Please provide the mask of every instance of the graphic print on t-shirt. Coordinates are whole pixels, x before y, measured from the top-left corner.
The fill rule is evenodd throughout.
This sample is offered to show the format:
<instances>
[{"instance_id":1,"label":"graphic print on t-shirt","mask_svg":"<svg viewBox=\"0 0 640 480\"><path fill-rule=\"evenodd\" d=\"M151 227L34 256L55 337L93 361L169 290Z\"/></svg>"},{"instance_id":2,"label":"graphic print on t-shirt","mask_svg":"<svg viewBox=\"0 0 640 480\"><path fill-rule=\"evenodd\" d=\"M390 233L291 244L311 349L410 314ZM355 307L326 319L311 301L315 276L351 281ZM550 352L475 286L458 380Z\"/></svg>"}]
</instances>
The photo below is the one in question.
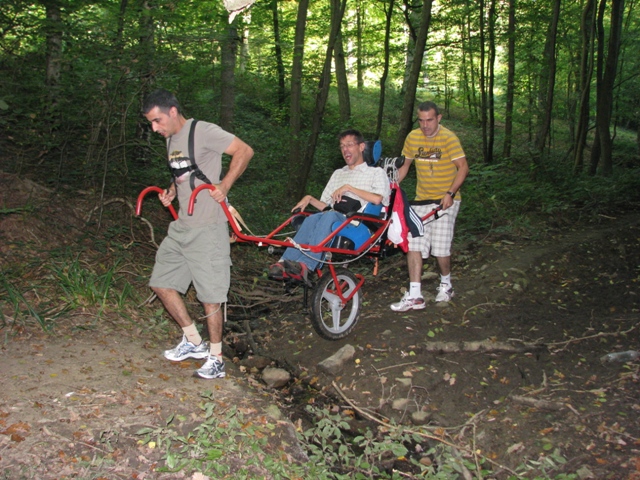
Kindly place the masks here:
<instances>
[{"instance_id":1,"label":"graphic print on t-shirt","mask_svg":"<svg viewBox=\"0 0 640 480\"><path fill-rule=\"evenodd\" d=\"M182 154L182 151L176 150L169 153L169 165L175 177L177 184L181 184L189 178L191 161L189 157Z\"/></svg>"},{"instance_id":2,"label":"graphic print on t-shirt","mask_svg":"<svg viewBox=\"0 0 640 480\"><path fill-rule=\"evenodd\" d=\"M415 159L419 160L435 162L439 161L442 157L442 150L439 148L429 147L431 148L419 147Z\"/></svg>"}]
</instances>

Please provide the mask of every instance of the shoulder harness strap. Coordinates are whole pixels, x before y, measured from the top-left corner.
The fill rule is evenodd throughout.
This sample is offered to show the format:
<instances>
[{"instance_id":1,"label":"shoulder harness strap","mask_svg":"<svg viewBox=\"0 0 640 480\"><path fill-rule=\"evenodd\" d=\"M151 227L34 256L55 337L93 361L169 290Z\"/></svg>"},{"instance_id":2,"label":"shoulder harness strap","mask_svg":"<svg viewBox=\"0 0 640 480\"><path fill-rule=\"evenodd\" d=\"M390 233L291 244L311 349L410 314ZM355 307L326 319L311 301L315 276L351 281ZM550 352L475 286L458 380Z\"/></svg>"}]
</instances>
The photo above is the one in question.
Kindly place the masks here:
<instances>
[{"instance_id":1,"label":"shoulder harness strap","mask_svg":"<svg viewBox=\"0 0 640 480\"><path fill-rule=\"evenodd\" d=\"M188 156L190 164L188 166L178 169L171 168L174 181L186 172L193 172L190 176L190 184L192 191L195 189L195 178L200 179L203 183L212 184L212 183L197 165L194 153L195 135L195 131L198 120L193 120L190 127L188 142Z\"/></svg>"},{"instance_id":2,"label":"shoulder harness strap","mask_svg":"<svg viewBox=\"0 0 640 480\"><path fill-rule=\"evenodd\" d=\"M192 163L193 171L190 177L190 184L192 191L195 189L195 179L196 177L206 184L212 184L212 183L197 165L195 158L194 152L195 132L195 127L198 121L193 119L190 129L188 143L189 157Z\"/></svg>"}]
</instances>

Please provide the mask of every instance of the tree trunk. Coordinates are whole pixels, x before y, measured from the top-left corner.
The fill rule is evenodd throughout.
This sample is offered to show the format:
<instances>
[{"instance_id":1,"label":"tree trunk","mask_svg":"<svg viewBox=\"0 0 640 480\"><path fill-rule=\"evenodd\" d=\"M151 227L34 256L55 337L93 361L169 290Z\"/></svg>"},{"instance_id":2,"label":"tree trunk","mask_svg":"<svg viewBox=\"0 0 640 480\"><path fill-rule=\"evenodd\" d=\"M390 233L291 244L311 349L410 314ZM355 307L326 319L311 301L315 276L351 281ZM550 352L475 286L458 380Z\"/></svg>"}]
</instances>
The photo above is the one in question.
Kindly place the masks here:
<instances>
[{"instance_id":1,"label":"tree trunk","mask_svg":"<svg viewBox=\"0 0 640 480\"><path fill-rule=\"evenodd\" d=\"M408 0L404 0L404 6L403 11L407 27L409 31L409 38L407 44L404 75L400 93L404 96L407 92L407 88L411 77L411 70L414 63L414 56L416 49L417 32L414 26L414 10L417 8L411 4Z\"/></svg>"},{"instance_id":2,"label":"tree trunk","mask_svg":"<svg viewBox=\"0 0 640 480\"><path fill-rule=\"evenodd\" d=\"M593 52L594 44L593 39L595 24L596 0L587 0L583 12L581 20L582 48L581 52L579 81L580 85L580 90L579 109L577 118L576 135L574 142L574 173L580 173L584 166L584 153L589 126L590 95L591 91L591 80L593 73Z\"/></svg>"},{"instance_id":3,"label":"tree trunk","mask_svg":"<svg viewBox=\"0 0 640 480\"><path fill-rule=\"evenodd\" d=\"M125 16L128 4L128 0L120 0L120 7L117 22L116 37L114 43L119 52L122 48L123 44L123 39Z\"/></svg>"},{"instance_id":4,"label":"tree trunk","mask_svg":"<svg viewBox=\"0 0 640 480\"><path fill-rule=\"evenodd\" d=\"M237 36L236 45L236 67L239 73L242 74L246 73L248 62L251 54L250 49L250 31L246 24L243 21L240 28L241 34L239 34L238 23L234 22L236 26L236 38ZM238 56L238 44L240 52ZM241 16L235 18L243 18Z\"/></svg>"},{"instance_id":5,"label":"tree trunk","mask_svg":"<svg viewBox=\"0 0 640 480\"><path fill-rule=\"evenodd\" d=\"M346 64L345 59L345 54L343 45L341 32L338 32L334 52L335 69L340 115L340 119L343 124L347 124L350 120L351 116L351 111L349 89Z\"/></svg>"},{"instance_id":6,"label":"tree trunk","mask_svg":"<svg viewBox=\"0 0 640 480\"><path fill-rule=\"evenodd\" d=\"M496 8L496 0L490 0L489 13L489 20L488 24L489 30L489 47L488 70L488 90L487 94L488 100L488 128L487 151L487 155L485 159L485 163L493 163L493 154L495 139L495 103L494 94L495 72L496 45L495 38Z\"/></svg>"},{"instance_id":7,"label":"tree trunk","mask_svg":"<svg viewBox=\"0 0 640 480\"><path fill-rule=\"evenodd\" d=\"M316 96L316 103L312 119L312 129L304 156L297 169L292 172L295 179L293 190L295 198L299 198L304 194L306 187L322 125L322 120L329 92L331 77L331 62L336 42L339 32L347 0L331 0L331 25L326 54L323 68Z\"/></svg>"},{"instance_id":8,"label":"tree trunk","mask_svg":"<svg viewBox=\"0 0 640 480\"><path fill-rule=\"evenodd\" d=\"M274 38L276 62L277 78L278 85L277 89L278 105L283 108L285 102L285 97L286 93L285 88L285 73L282 55L282 51L280 35L279 23L278 4L277 0L272 0L273 25L274 31Z\"/></svg>"},{"instance_id":9,"label":"tree trunk","mask_svg":"<svg viewBox=\"0 0 640 480\"><path fill-rule=\"evenodd\" d=\"M597 46L597 51L595 60L596 78L596 96L599 91L598 85L602 82L604 67L604 52L605 38L604 17L606 6L606 0L600 0L596 20L595 30ZM598 130L598 122L596 122L594 140L590 156L589 175L595 175L599 164L601 151L600 136ZM596 101L596 111L597 109L597 99Z\"/></svg>"},{"instance_id":10,"label":"tree trunk","mask_svg":"<svg viewBox=\"0 0 640 480\"><path fill-rule=\"evenodd\" d=\"M140 103L141 104L152 88L155 80L152 59L156 56L154 55L155 45L155 26L152 8L146 0L137 0L132 5L138 16L138 20L140 27L140 32L138 38L138 51L137 56L140 61L138 65L140 81L139 93ZM140 114L137 119L136 132L136 136L141 140L142 148L136 147L136 152L134 158L143 166L151 165L156 157L150 146L153 132L149 123Z\"/></svg>"},{"instance_id":11,"label":"tree trunk","mask_svg":"<svg viewBox=\"0 0 640 480\"><path fill-rule=\"evenodd\" d=\"M411 130L413 122L415 99L416 92L422 66L422 64L431 18L432 0L424 0L423 3L420 27L416 39L413 57L413 63L411 69L411 73L406 84L406 90L404 96L403 107L399 121L400 125L396 139L396 143L394 151L399 155L402 150L405 139Z\"/></svg>"},{"instance_id":12,"label":"tree trunk","mask_svg":"<svg viewBox=\"0 0 640 480\"><path fill-rule=\"evenodd\" d=\"M461 46L461 70L462 84L460 87L462 90L463 100L463 104L465 104L470 115L473 115L473 110L471 96L471 91L469 69L467 58L467 53L469 49L465 25L462 22L459 26L460 30Z\"/></svg>"},{"instance_id":13,"label":"tree trunk","mask_svg":"<svg viewBox=\"0 0 640 480\"><path fill-rule=\"evenodd\" d=\"M385 13L386 17L384 49L384 62L383 73L380 79L380 95L375 138L379 139L381 134L386 92L386 82L389 72L390 50L390 41L391 21L392 19L395 0L389 0L388 9L385 4Z\"/></svg>"},{"instance_id":14,"label":"tree trunk","mask_svg":"<svg viewBox=\"0 0 640 480\"><path fill-rule=\"evenodd\" d=\"M515 81L515 31L516 21L515 17L516 7L516 0L509 0L508 13L508 25L507 29L508 45L507 62L508 66L507 79L506 101L505 116L505 137L503 147L503 157L508 158L511 156L511 149L513 138L513 113L514 103Z\"/></svg>"},{"instance_id":15,"label":"tree trunk","mask_svg":"<svg viewBox=\"0 0 640 480\"><path fill-rule=\"evenodd\" d=\"M55 110L58 102L58 86L60 81L62 60L62 34L64 29L62 24L61 11L61 4L56 0L49 0L44 2L46 13L46 25L45 29L46 37L46 64L45 83L48 88L49 106L50 110Z\"/></svg>"},{"instance_id":16,"label":"tree trunk","mask_svg":"<svg viewBox=\"0 0 640 480\"><path fill-rule=\"evenodd\" d=\"M478 2L479 10L479 36L480 62L479 77L481 99L480 112L480 118L482 134L482 147L483 159L485 163L489 163L488 144L488 110L486 80L486 64L485 41L485 25L484 21L485 13L485 0L481 0Z\"/></svg>"},{"instance_id":17,"label":"tree trunk","mask_svg":"<svg viewBox=\"0 0 640 480\"><path fill-rule=\"evenodd\" d=\"M356 7L356 63L357 85L357 90L361 92L364 88L364 75L363 52L363 33L362 10L362 1L358 0Z\"/></svg>"},{"instance_id":18,"label":"tree trunk","mask_svg":"<svg viewBox=\"0 0 640 480\"><path fill-rule=\"evenodd\" d=\"M597 83L597 101L596 124L600 142L602 169L603 175L610 175L613 170L613 143L610 132L610 126L613 108L613 94L621 42L624 10L624 0L612 0L608 50L607 56L602 76Z\"/></svg>"},{"instance_id":19,"label":"tree trunk","mask_svg":"<svg viewBox=\"0 0 640 480\"><path fill-rule=\"evenodd\" d=\"M292 199L297 200L298 190L297 185L298 177L297 173L302 156L301 119L302 75L307 12L308 13L309 0L299 0L294 43L293 59L291 77L290 123L290 133L291 137L290 142L289 168L290 172L288 190Z\"/></svg>"},{"instance_id":20,"label":"tree trunk","mask_svg":"<svg viewBox=\"0 0 640 480\"><path fill-rule=\"evenodd\" d=\"M153 8L149 0L139 0L139 18L140 28L139 45L140 49L139 56L141 60L141 70L142 84L141 95L146 96L155 80L153 72L155 71L152 62L155 57L155 25L153 13Z\"/></svg>"},{"instance_id":21,"label":"tree trunk","mask_svg":"<svg viewBox=\"0 0 640 480\"><path fill-rule=\"evenodd\" d=\"M534 158L534 162L539 163L540 159L543 155L550 129L552 119L553 103L553 97L555 84L556 70L556 43L558 23L560 14L561 0L554 0L553 11L547 34L543 56L543 63L540 76L539 91L539 108L540 116L538 120L538 127L535 146L537 154Z\"/></svg>"},{"instance_id":22,"label":"tree trunk","mask_svg":"<svg viewBox=\"0 0 640 480\"><path fill-rule=\"evenodd\" d=\"M237 18L228 26L226 38L222 46L221 59L221 109L219 119L219 126L232 133L234 129L235 88L234 87L237 50L239 39L237 29Z\"/></svg>"},{"instance_id":23,"label":"tree trunk","mask_svg":"<svg viewBox=\"0 0 640 480\"><path fill-rule=\"evenodd\" d=\"M473 44L471 34L472 29L471 24L470 11L467 14L467 27L466 29L468 41L467 42L468 47L469 63L469 69L471 76L471 93L472 111L470 112L477 121L478 117L478 105L476 95L476 74L474 65Z\"/></svg>"}]
</instances>

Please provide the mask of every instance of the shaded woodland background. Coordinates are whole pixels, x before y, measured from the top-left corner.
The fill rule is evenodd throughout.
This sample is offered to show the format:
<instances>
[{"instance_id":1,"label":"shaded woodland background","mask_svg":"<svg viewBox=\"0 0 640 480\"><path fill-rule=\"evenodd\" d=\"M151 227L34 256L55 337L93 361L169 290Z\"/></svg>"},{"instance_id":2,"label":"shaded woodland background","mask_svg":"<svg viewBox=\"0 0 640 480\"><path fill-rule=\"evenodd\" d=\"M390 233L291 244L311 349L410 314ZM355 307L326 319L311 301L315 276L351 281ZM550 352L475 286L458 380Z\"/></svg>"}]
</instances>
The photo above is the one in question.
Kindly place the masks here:
<instances>
[{"instance_id":1,"label":"shaded woodland background","mask_svg":"<svg viewBox=\"0 0 640 480\"><path fill-rule=\"evenodd\" d=\"M444 122L460 136L473 170L467 184L472 205L468 228L477 230L533 212L549 214L576 208L599 208L599 203L637 205L640 134L640 27L635 0L552 0L412 1L314 0L288 1L260 0L230 21L221 1L107 0L45 0L37 2L5 0L0 15L0 159L4 171L29 176L58 191L87 192L99 203L114 195L134 196L146 185L168 183L162 138L152 133L140 113L141 98L159 86L175 91L189 116L216 122L251 144L256 152L251 167L232 195L253 221L272 227L275 217L305 192L317 192L341 161L335 135L347 126L361 129L369 139L383 139L383 156L398 156L406 133L414 127L416 102L431 99L443 106Z\"/></svg>"},{"instance_id":2,"label":"shaded woodland background","mask_svg":"<svg viewBox=\"0 0 640 480\"><path fill-rule=\"evenodd\" d=\"M466 417L473 407L488 414L472 416L491 432L481 441L538 478L575 478L583 464L617 479L640 470L636 456L637 371L599 363L596 357L616 350L637 349L632 332L637 324L637 229L640 200L640 27L636 0L494 0L464 1L344 0L256 1L231 22L221 0L2 0L0 14L0 329L4 331L6 363L23 373L25 357L32 366L13 392L29 387L27 404L38 424L48 412L66 419L79 403L54 400L50 372L62 368L59 392L68 392L71 382L58 358L80 366L78 382L95 375L96 390L82 401L94 408L111 398L108 414L51 423L74 442L34 427L28 439L35 451L7 436L11 417L0 412L1 437L26 461L20 464L59 478L85 468L98 475L115 460L95 454L117 435L118 422L132 414L131 404L110 394L123 390L120 376L100 374L102 366L135 381L138 360L151 358L176 339L176 325L149 295L148 280L158 240L165 234L169 215L157 200L146 200L142 219L134 219L131 205L144 186L169 184L164 138L153 134L140 112L141 100L158 86L175 91L189 116L218 123L249 143L257 154L230 193L230 199L256 234L267 233L280 223L304 191L318 196L332 171L343 164L336 135L348 126L362 130L368 139L382 139L384 157L399 156L405 135L414 125L416 102L433 99L443 107L443 123L460 137L471 167L456 228L455 262L460 302L433 315L407 335L423 318L390 319L386 313L406 281L403 258L386 259L386 275L368 280L368 321L359 323L359 343L383 347L388 341L376 335L396 325L399 342L388 361L402 367L407 352L417 353L422 377L415 385L433 386L426 398ZM252 329L261 347L290 353L291 365L303 357L312 366L333 353L335 345L317 342L299 312L302 294L288 295L263 272L273 259L265 252L235 244L230 326L225 341L231 345ZM457 385L421 366L432 359L420 345L435 340L469 341L476 332L486 339L543 339L558 348L549 359L467 355L456 357ZM549 400L573 403L583 416L563 410L524 415L532 421L513 421L521 407L502 400L524 382ZM110 360L86 365L69 353L69 340L84 332L77 345L84 360L90 344ZM461 455L445 449L433 464L451 472ZM124 337L132 349L123 354L104 347L115 336ZM133 461L114 464L139 474L137 449L121 448ZM182 411L184 398L159 395L169 412ZM97 424L98 438L74 435L79 423ZM323 472L332 468L324 450L309 463ZM477 450L475 429L463 435L469 452ZM224 434L225 451L237 451L237 436ZM351 463L338 443L335 466ZM210 421L226 425L225 412L216 408ZM537 379L519 365L547 368ZM279 458L272 471L297 467ZM415 180L409 175L402 185L411 197ZM201 309L193 295L188 305L198 317ZM123 431L122 437L139 447L139 438ZM13 463L5 442L1 461ZM361 379L365 362L351 366ZM14 418L24 413L9 400ZM168 424L153 411L162 432ZM376 445L387 451L390 436ZM252 456L268 467L269 457ZM153 451L172 465L159 447Z\"/></svg>"}]
</instances>

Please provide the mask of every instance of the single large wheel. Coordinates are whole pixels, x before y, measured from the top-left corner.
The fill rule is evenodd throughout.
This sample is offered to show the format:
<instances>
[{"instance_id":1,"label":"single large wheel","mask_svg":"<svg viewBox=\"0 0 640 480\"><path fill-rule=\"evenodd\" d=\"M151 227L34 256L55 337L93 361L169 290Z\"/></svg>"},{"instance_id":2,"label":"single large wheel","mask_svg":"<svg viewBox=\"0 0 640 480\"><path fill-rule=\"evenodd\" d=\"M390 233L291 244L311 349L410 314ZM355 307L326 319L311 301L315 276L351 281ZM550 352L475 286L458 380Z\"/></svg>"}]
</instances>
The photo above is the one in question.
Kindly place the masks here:
<instances>
[{"instance_id":1,"label":"single large wheel","mask_svg":"<svg viewBox=\"0 0 640 480\"><path fill-rule=\"evenodd\" d=\"M348 302L344 303L338 294L338 290L331 274L327 272L317 283L313 292L311 302L311 317L313 326L316 332L322 337L329 340L339 340L350 334L357 324L360 309L361 293L359 289ZM336 275L343 298L348 298L358 286L360 282L353 273L345 269L340 269Z\"/></svg>"}]
</instances>

